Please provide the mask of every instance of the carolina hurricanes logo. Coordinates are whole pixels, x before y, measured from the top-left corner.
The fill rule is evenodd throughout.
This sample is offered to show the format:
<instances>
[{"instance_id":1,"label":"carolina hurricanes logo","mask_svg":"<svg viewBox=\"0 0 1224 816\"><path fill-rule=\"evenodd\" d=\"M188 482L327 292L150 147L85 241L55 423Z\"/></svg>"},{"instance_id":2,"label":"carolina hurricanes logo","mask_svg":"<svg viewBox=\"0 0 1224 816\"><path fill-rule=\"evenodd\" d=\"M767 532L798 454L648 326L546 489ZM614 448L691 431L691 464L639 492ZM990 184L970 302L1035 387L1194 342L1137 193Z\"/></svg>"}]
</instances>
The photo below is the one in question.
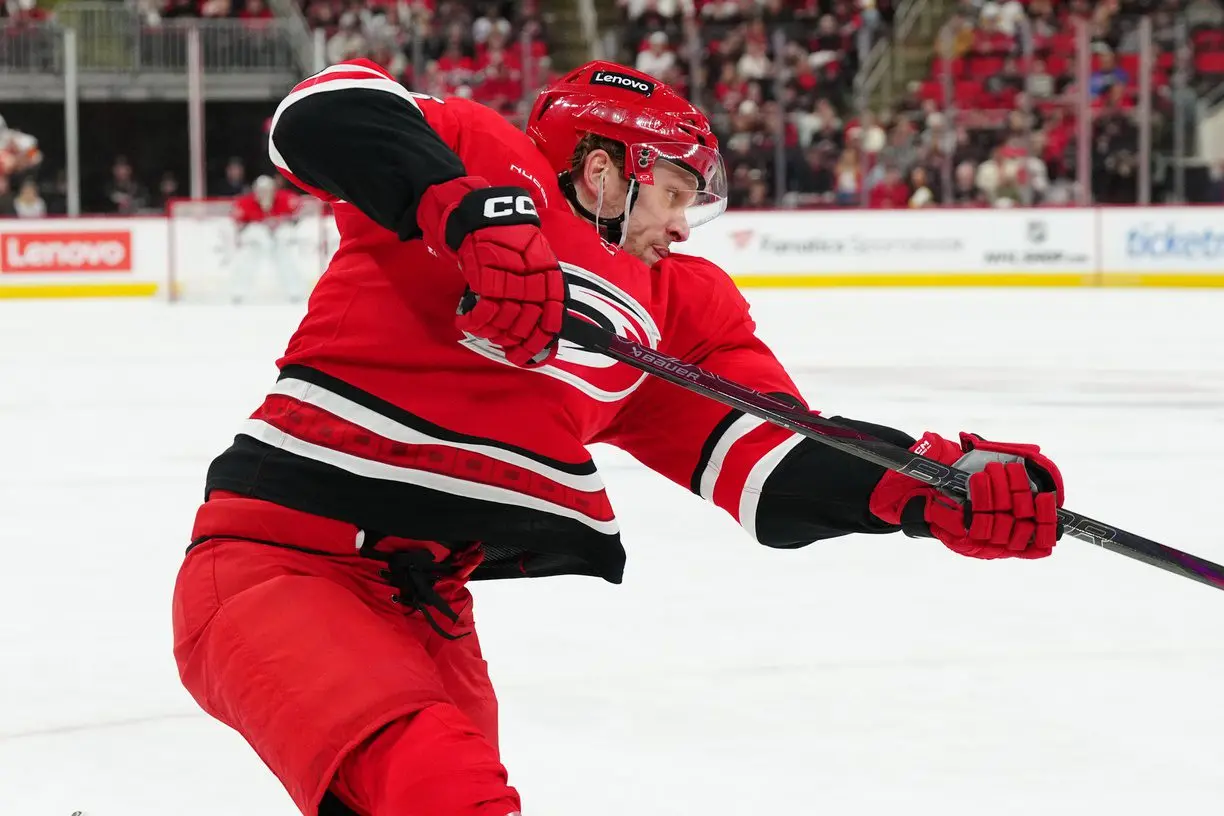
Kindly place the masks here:
<instances>
[{"instance_id":1,"label":"carolina hurricanes logo","mask_svg":"<svg viewBox=\"0 0 1224 816\"><path fill-rule=\"evenodd\" d=\"M561 262L569 288L570 313L596 324L625 338L656 350L660 339L658 327L647 310L630 295L586 269ZM616 402L629 396L648 376L597 352L592 352L562 339L556 357L547 365L531 370L560 380L601 402ZM500 349L486 340L467 335L461 343L481 355L509 365Z\"/></svg>"}]
</instances>

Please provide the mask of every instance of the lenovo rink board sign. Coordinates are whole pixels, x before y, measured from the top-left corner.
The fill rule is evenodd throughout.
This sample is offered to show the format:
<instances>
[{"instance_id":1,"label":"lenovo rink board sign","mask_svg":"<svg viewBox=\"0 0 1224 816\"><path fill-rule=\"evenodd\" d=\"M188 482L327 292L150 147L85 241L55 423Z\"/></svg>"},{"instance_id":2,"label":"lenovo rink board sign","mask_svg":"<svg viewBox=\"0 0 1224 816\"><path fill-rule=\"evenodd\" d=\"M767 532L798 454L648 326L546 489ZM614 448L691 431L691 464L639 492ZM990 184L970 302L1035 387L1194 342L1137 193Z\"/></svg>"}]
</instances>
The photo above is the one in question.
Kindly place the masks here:
<instances>
[{"instance_id":1,"label":"lenovo rink board sign","mask_svg":"<svg viewBox=\"0 0 1224 816\"><path fill-rule=\"evenodd\" d=\"M157 292L166 275L166 227L163 219L153 218L115 219L97 218L53 218L44 220L0 219L0 296L48 296L151 295Z\"/></svg>"},{"instance_id":2,"label":"lenovo rink board sign","mask_svg":"<svg viewBox=\"0 0 1224 816\"><path fill-rule=\"evenodd\" d=\"M0 271L7 274L20 273L112 273L133 271L131 230L114 230L102 232L42 232L0 233Z\"/></svg>"},{"instance_id":3,"label":"lenovo rink board sign","mask_svg":"<svg viewBox=\"0 0 1224 816\"><path fill-rule=\"evenodd\" d=\"M990 283L1091 284L1096 267L1092 210L906 210L888 211L855 209L756 213L732 212L694 231L681 250L715 260L744 285L921 284Z\"/></svg>"},{"instance_id":4,"label":"lenovo rink board sign","mask_svg":"<svg viewBox=\"0 0 1224 816\"><path fill-rule=\"evenodd\" d=\"M1100 210L1100 230L1102 269L1107 282L1130 283L1224 285L1224 207L1205 206L1199 207L1125 208L1104 208Z\"/></svg>"}]
</instances>

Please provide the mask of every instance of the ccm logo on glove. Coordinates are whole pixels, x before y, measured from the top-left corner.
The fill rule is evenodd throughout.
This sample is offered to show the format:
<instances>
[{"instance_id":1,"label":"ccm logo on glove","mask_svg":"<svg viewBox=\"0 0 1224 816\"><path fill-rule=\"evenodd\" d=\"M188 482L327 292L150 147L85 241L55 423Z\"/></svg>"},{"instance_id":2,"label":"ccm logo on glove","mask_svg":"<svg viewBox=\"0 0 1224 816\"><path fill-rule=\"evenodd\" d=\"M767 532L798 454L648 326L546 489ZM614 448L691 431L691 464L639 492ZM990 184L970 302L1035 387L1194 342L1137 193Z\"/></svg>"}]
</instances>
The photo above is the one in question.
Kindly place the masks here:
<instances>
[{"instance_id":1,"label":"ccm logo on glove","mask_svg":"<svg viewBox=\"0 0 1224 816\"><path fill-rule=\"evenodd\" d=\"M537 210L533 200L527 194L517 196L499 196L487 199L484 206L484 216L491 219L507 217L514 214L538 216Z\"/></svg>"}]
</instances>

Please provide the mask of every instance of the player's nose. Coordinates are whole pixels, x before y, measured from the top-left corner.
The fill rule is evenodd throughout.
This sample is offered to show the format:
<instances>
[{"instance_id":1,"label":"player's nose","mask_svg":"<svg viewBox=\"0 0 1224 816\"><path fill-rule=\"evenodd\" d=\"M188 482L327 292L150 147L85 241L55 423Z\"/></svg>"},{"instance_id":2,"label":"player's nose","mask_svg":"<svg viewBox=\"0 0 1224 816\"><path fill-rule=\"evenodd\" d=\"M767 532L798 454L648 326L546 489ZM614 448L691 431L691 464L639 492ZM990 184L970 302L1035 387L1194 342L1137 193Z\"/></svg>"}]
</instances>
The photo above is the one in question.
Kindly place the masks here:
<instances>
[{"instance_id":1,"label":"player's nose","mask_svg":"<svg viewBox=\"0 0 1224 816\"><path fill-rule=\"evenodd\" d=\"M673 218L668 225L667 232L669 239L673 242L682 242L687 240L691 230L683 213L677 217Z\"/></svg>"}]
</instances>

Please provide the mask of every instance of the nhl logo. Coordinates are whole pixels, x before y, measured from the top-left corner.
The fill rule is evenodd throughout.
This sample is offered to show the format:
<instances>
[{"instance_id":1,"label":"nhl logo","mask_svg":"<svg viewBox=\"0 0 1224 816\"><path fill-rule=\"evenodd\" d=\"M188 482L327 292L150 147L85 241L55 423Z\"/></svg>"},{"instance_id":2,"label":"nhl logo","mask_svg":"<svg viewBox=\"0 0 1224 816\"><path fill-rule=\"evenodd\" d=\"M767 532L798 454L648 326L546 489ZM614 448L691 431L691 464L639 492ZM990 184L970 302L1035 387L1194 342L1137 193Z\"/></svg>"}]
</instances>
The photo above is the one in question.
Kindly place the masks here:
<instances>
[{"instance_id":1,"label":"nhl logo","mask_svg":"<svg viewBox=\"0 0 1224 816\"><path fill-rule=\"evenodd\" d=\"M1048 228L1045 221L1029 221L1027 225L1027 237L1030 242L1036 244L1044 243L1048 237Z\"/></svg>"}]
</instances>

